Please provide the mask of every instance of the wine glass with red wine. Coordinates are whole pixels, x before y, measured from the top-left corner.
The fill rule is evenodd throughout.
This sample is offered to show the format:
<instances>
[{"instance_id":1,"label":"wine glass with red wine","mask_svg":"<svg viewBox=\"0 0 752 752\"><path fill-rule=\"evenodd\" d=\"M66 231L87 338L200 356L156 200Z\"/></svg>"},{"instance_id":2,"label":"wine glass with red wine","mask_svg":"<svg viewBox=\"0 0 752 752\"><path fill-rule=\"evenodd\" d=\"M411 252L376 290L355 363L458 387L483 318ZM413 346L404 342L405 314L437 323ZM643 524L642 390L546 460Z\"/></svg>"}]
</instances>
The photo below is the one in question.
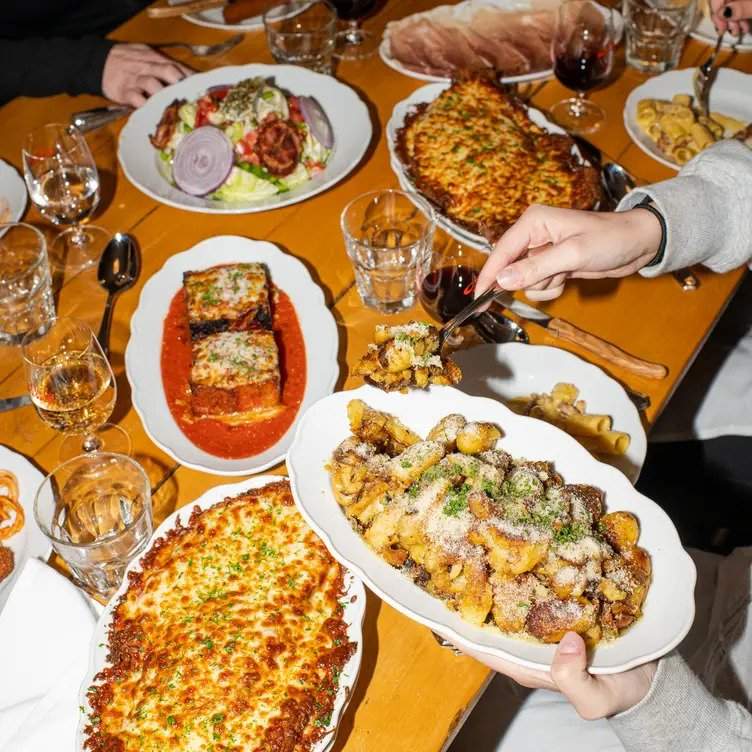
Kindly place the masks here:
<instances>
[{"instance_id":1,"label":"wine glass with red wine","mask_svg":"<svg viewBox=\"0 0 752 752\"><path fill-rule=\"evenodd\" d=\"M335 56L341 59L348 60L361 59L370 56L376 51L379 41L377 36L361 27L362 20L376 9L379 0L330 0L336 10L338 18L347 24L347 28L336 35Z\"/></svg>"},{"instance_id":2,"label":"wine glass with red wine","mask_svg":"<svg viewBox=\"0 0 752 752\"><path fill-rule=\"evenodd\" d=\"M443 323L451 319L473 301L475 284L480 270L486 257L479 252L474 251L452 241L448 241L443 248L436 238L430 264L425 275L419 280L419 298L426 311L436 320Z\"/></svg>"},{"instance_id":3,"label":"wine glass with red wine","mask_svg":"<svg viewBox=\"0 0 752 752\"><path fill-rule=\"evenodd\" d=\"M605 113L601 107L586 98L587 92L607 79L612 69L614 50L614 27L612 10L591 0L565 0L559 8L552 43L553 68L556 78L566 87L575 90L576 96L561 101L555 105L551 112L555 120L568 131L576 133L587 133L597 130L605 119Z\"/></svg>"}]
</instances>

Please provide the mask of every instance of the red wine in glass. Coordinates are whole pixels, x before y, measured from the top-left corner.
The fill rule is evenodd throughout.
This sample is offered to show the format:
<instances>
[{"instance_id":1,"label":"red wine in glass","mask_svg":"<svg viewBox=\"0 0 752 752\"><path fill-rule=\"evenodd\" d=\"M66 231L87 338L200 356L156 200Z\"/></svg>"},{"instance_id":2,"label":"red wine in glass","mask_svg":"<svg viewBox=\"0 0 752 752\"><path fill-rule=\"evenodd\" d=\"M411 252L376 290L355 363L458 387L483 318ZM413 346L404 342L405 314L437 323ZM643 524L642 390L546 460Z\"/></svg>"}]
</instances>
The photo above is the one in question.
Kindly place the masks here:
<instances>
[{"instance_id":1,"label":"red wine in glass","mask_svg":"<svg viewBox=\"0 0 752 752\"><path fill-rule=\"evenodd\" d=\"M379 42L378 36L360 27L361 20L376 9L380 0L331 0L339 18L347 23L347 28L336 35L335 55L340 59L349 60L363 59L375 53Z\"/></svg>"},{"instance_id":2,"label":"red wine in glass","mask_svg":"<svg viewBox=\"0 0 752 752\"><path fill-rule=\"evenodd\" d=\"M563 85L577 92L577 96L566 99L556 104L552 110L553 118L567 130L576 133L588 133L597 129L606 117L601 107L586 99L586 92L606 80L612 71L614 39L612 10L589 0L566 0L559 6L552 43L553 72Z\"/></svg>"},{"instance_id":3,"label":"red wine in glass","mask_svg":"<svg viewBox=\"0 0 752 752\"><path fill-rule=\"evenodd\" d=\"M473 299L473 293L478 274L477 270L463 265L441 267L432 271L422 280L419 291L419 296L423 306L433 318L445 323L467 306Z\"/></svg>"}]
</instances>

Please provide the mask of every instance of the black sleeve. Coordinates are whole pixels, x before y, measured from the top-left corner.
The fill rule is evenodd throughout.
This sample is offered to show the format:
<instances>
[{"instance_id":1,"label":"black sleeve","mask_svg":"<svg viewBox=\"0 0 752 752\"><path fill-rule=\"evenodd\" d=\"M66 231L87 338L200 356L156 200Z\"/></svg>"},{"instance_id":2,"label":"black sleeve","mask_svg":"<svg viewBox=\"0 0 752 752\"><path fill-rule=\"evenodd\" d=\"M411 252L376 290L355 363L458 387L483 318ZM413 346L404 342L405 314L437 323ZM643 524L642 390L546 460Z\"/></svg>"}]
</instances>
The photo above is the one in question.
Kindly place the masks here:
<instances>
[{"instance_id":1,"label":"black sleeve","mask_svg":"<svg viewBox=\"0 0 752 752\"><path fill-rule=\"evenodd\" d=\"M0 104L18 96L47 96L65 92L71 94L101 94L101 81L105 60L114 42L97 36L88 36L79 38L29 38L16 40L0 39Z\"/></svg>"}]
</instances>

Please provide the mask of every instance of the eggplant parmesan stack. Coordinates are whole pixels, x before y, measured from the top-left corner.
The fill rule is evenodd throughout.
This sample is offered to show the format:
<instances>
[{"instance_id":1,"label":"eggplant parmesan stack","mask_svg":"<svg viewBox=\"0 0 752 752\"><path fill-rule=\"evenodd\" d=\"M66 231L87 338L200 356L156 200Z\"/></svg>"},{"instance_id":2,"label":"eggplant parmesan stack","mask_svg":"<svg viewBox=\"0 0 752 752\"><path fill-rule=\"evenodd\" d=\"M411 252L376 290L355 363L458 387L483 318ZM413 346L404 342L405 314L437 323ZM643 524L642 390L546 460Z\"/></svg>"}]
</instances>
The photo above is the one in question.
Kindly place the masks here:
<instances>
[{"instance_id":1,"label":"eggplant parmesan stack","mask_svg":"<svg viewBox=\"0 0 752 752\"><path fill-rule=\"evenodd\" d=\"M221 419L268 417L280 409L280 376L278 351L272 327L272 295L266 267L258 263L239 263L213 267L202 271L184 273L184 284L192 346L192 364L190 378L193 414L197 417L211 417Z\"/></svg>"},{"instance_id":2,"label":"eggplant parmesan stack","mask_svg":"<svg viewBox=\"0 0 752 752\"><path fill-rule=\"evenodd\" d=\"M574 142L570 136L550 133L534 123L522 102L507 95L492 81L479 74L455 82L431 102L418 105L406 118L396 137L397 153L415 187L449 219L465 229L494 240L516 221L527 207L536 203L568 208L593 209L601 197L599 174L591 165L581 163L573 153Z\"/></svg>"}]
</instances>

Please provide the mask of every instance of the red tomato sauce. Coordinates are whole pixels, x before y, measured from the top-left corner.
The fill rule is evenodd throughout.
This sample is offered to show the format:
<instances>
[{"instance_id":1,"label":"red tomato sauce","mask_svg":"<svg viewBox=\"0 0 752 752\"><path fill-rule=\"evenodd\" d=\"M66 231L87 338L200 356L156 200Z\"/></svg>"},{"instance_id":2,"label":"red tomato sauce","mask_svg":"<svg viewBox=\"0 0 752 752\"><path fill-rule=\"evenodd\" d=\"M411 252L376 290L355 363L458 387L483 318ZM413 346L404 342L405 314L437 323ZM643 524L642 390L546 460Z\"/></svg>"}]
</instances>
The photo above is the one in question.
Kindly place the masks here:
<instances>
[{"instance_id":1,"label":"red tomato sauce","mask_svg":"<svg viewBox=\"0 0 752 752\"><path fill-rule=\"evenodd\" d=\"M271 418L243 425L228 425L220 421L205 418L195 419L192 413L189 381L192 357L188 317L184 291L180 289L172 300L164 323L161 354L161 367L162 381L170 411L185 435L199 448L213 455L229 459L243 458L261 453L279 440L294 421L303 399L306 381L306 358L304 341L294 306L287 295L277 288L273 319L273 328L278 348L284 410Z\"/></svg>"}]
</instances>

